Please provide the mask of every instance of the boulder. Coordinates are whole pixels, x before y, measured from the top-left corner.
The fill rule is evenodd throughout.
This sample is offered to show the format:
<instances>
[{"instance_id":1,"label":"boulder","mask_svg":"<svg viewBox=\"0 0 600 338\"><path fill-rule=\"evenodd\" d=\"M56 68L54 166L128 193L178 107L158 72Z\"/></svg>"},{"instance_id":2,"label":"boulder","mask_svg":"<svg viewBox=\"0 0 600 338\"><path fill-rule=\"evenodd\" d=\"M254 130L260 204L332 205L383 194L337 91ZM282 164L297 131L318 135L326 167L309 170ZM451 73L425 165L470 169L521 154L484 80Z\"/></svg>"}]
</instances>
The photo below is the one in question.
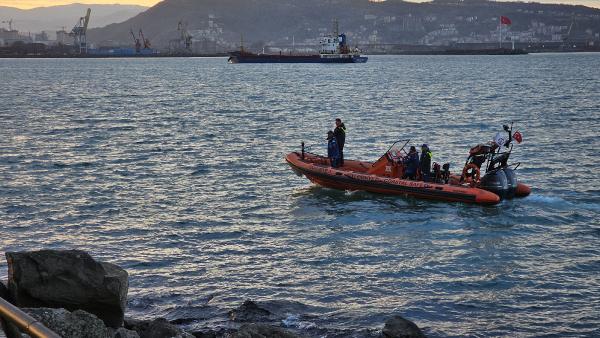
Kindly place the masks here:
<instances>
[{"instance_id":1,"label":"boulder","mask_svg":"<svg viewBox=\"0 0 600 338\"><path fill-rule=\"evenodd\" d=\"M0 281L0 298L2 298L6 300L8 300L8 289L3 282Z\"/></svg>"},{"instance_id":2,"label":"boulder","mask_svg":"<svg viewBox=\"0 0 600 338\"><path fill-rule=\"evenodd\" d=\"M196 338L231 338L234 333L238 331L237 330L232 328L217 328L215 329L206 329L198 331L192 332L192 335Z\"/></svg>"},{"instance_id":3,"label":"boulder","mask_svg":"<svg viewBox=\"0 0 600 338\"><path fill-rule=\"evenodd\" d=\"M292 332L279 327L277 327L265 324L245 324L240 327L238 331L232 335L232 338L299 338L301 337Z\"/></svg>"},{"instance_id":4,"label":"boulder","mask_svg":"<svg viewBox=\"0 0 600 338\"><path fill-rule=\"evenodd\" d=\"M382 331L382 337L387 338L425 338L425 336L415 323L405 319L400 316L394 316L386 321L384 327Z\"/></svg>"},{"instance_id":5,"label":"boulder","mask_svg":"<svg viewBox=\"0 0 600 338\"><path fill-rule=\"evenodd\" d=\"M271 312L265 309L261 308L254 302L250 300L246 300L241 306L236 309L230 311L229 314L230 319L237 322L261 322L268 321L271 315Z\"/></svg>"},{"instance_id":6,"label":"boulder","mask_svg":"<svg viewBox=\"0 0 600 338\"><path fill-rule=\"evenodd\" d=\"M86 252L74 250L64 251L48 250L31 252L7 252L8 272L8 288L15 305L22 307L31 307L64 308L71 311L83 310L96 315L109 327L118 328L122 326L128 288L128 275L126 271L115 265L96 261Z\"/></svg>"},{"instance_id":7,"label":"boulder","mask_svg":"<svg viewBox=\"0 0 600 338\"><path fill-rule=\"evenodd\" d=\"M125 321L125 329L133 330L138 333L140 338L194 338L194 336L182 330L176 326L170 323L165 318L160 318L150 321L139 320L127 318Z\"/></svg>"},{"instance_id":8,"label":"boulder","mask_svg":"<svg viewBox=\"0 0 600 338\"><path fill-rule=\"evenodd\" d=\"M113 338L140 338L138 333L137 332L132 330L128 330L122 327L116 330L112 329L111 328Z\"/></svg>"},{"instance_id":9,"label":"boulder","mask_svg":"<svg viewBox=\"0 0 600 338\"><path fill-rule=\"evenodd\" d=\"M77 338L81 337L92 338L107 338L113 336L111 330L107 328L99 318L91 314L81 310L70 312L64 309L46 308L24 308L22 310L41 322L45 326L64 338Z\"/></svg>"}]
</instances>

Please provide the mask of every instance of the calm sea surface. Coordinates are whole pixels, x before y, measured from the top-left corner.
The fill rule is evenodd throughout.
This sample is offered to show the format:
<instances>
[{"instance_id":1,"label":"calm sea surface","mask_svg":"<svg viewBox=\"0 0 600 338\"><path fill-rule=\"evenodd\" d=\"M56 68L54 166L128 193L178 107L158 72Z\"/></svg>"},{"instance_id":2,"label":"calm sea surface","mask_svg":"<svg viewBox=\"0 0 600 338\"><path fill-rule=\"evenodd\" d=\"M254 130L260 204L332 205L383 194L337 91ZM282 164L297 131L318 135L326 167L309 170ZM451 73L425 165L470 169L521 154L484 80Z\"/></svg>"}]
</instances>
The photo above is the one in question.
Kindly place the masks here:
<instances>
[{"instance_id":1,"label":"calm sea surface","mask_svg":"<svg viewBox=\"0 0 600 338\"><path fill-rule=\"evenodd\" d=\"M49 248L87 250L96 258L119 264L130 273L128 315L143 318L165 317L191 329L226 324L227 311L252 298L281 317L283 324L311 335L351 335L349 330L380 329L387 317L396 313L416 322L430 336L600 336L600 125L600 54L550 54L521 56L403 56L373 57L363 65L228 65L225 58L202 59L0 60L0 250L7 251ZM413 145L430 144L436 162L451 162L453 171L460 171L470 147L491 139L504 123L512 121L525 137L511 158L522 163L518 177L533 188L532 196L487 207L338 191L318 187L294 175L282 159L287 152L298 150L302 139L317 152L325 152L325 135L339 116L349 128L345 157L375 160L397 139L411 137ZM6 262L2 259L0 277L6 278Z\"/></svg>"}]
</instances>

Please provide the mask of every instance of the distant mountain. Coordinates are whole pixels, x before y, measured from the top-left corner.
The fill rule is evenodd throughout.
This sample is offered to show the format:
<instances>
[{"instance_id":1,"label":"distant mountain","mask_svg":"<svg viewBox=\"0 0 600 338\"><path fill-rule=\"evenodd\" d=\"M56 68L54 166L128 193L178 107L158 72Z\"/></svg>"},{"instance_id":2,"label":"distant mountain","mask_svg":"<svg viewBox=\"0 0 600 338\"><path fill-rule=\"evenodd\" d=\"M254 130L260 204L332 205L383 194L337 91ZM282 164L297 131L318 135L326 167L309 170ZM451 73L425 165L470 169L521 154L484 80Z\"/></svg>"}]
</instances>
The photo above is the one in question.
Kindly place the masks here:
<instances>
[{"instance_id":1,"label":"distant mountain","mask_svg":"<svg viewBox=\"0 0 600 338\"><path fill-rule=\"evenodd\" d=\"M577 6L516 2L501 2L481 0L436 0L426 3L416 3L397 0L377 1L359 0L165 0L146 11L122 23L109 25L89 32L88 39L99 44L130 44L129 30L142 28L155 46L166 47L173 43L181 34L177 29L179 21L185 25L194 39L196 48L231 49L238 45L242 34L247 47L258 49L265 45L291 45L293 40L297 45L314 45L318 35L332 31L332 19L339 19L340 31L347 33L351 44L396 44L405 43L446 44L454 42L489 42L498 41L499 16L509 16L513 25L503 29L505 37L513 37L519 41L560 41L574 37L600 41L600 9Z\"/></svg>"},{"instance_id":2,"label":"distant mountain","mask_svg":"<svg viewBox=\"0 0 600 338\"><path fill-rule=\"evenodd\" d=\"M85 13L88 7L92 9L92 13L90 21L90 27L103 27L110 24L122 22L146 10L147 7L132 5L97 5L73 4L71 5L66 5L46 7L42 7L26 10L9 7L4 7L0 6L0 21L4 21L13 20L13 27L22 32L27 32L54 31L59 30L64 26L69 31ZM6 23L3 27L8 28Z\"/></svg>"}]
</instances>

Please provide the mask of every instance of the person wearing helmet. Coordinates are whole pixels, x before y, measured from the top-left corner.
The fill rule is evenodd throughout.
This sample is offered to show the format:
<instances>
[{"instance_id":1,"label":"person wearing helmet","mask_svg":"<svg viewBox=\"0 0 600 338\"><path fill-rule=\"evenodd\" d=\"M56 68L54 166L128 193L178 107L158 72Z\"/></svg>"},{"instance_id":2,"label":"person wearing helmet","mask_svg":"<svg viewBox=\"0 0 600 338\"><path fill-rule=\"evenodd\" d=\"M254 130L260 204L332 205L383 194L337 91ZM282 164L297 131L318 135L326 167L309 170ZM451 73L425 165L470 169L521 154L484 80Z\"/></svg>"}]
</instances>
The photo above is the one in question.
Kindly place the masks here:
<instances>
[{"instance_id":1,"label":"person wearing helmet","mask_svg":"<svg viewBox=\"0 0 600 338\"><path fill-rule=\"evenodd\" d=\"M421 176L424 182L429 182L431 174L431 166L432 154L427 144L423 144L421 147L421 155L419 163L420 163L420 167L419 167L421 174Z\"/></svg>"}]
</instances>

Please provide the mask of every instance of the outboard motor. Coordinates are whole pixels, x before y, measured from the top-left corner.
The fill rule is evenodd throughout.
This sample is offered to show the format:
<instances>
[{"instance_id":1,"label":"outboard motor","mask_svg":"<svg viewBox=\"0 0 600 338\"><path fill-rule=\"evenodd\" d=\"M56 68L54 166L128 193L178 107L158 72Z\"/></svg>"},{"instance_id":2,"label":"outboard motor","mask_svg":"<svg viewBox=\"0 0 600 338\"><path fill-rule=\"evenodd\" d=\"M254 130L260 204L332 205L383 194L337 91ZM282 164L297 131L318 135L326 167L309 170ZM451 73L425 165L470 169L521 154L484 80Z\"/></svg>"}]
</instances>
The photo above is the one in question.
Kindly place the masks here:
<instances>
[{"instance_id":1,"label":"outboard motor","mask_svg":"<svg viewBox=\"0 0 600 338\"><path fill-rule=\"evenodd\" d=\"M479 188L492 192L498 195L502 199L507 198L509 188L508 183L507 177L503 169L497 169L487 172L481 179Z\"/></svg>"},{"instance_id":2,"label":"outboard motor","mask_svg":"<svg viewBox=\"0 0 600 338\"><path fill-rule=\"evenodd\" d=\"M502 170L506 176L507 179L508 189L506 198L510 199L514 197L516 192L518 183L515 171L512 168L508 167L503 167Z\"/></svg>"}]
</instances>

